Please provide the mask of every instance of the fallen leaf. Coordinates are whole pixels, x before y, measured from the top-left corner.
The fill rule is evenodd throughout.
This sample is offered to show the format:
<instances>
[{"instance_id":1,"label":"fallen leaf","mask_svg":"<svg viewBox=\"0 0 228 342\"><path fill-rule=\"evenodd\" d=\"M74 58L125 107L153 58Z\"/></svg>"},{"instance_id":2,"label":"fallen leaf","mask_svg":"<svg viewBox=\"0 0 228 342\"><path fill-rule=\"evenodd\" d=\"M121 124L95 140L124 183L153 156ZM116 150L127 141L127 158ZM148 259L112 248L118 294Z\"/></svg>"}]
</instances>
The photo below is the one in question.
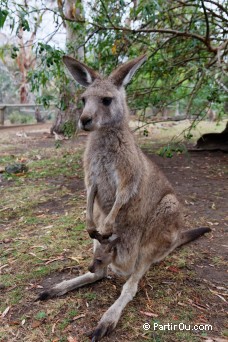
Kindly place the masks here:
<instances>
[{"instance_id":1,"label":"fallen leaf","mask_svg":"<svg viewBox=\"0 0 228 342\"><path fill-rule=\"evenodd\" d=\"M8 306L3 312L1 316L3 318L6 316L10 309L10 306Z\"/></svg>"},{"instance_id":2,"label":"fallen leaf","mask_svg":"<svg viewBox=\"0 0 228 342\"><path fill-rule=\"evenodd\" d=\"M11 242L14 240L10 238L6 238L1 241L6 244Z\"/></svg>"},{"instance_id":3,"label":"fallen leaf","mask_svg":"<svg viewBox=\"0 0 228 342\"><path fill-rule=\"evenodd\" d=\"M157 314L150 312L146 312L140 311L140 313L146 316L151 317L158 317L158 314Z\"/></svg>"},{"instance_id":4,"label":"fallen leaf","mask_svg":"<svg viewBox=\"0 0 228 342\"><path fill-rule=\"evenodd\" d=\"M73 321L77 320L86 316L85 314L81 314L81 315L76 316L72 318Z\"/></svg>"},{"instance_id":5,"label":"fallen leaf","mask_svg":"<svg viewBox=\"0 0 228 342\"><path fill-rule=\"evenodd\" d=\"M70 259L79 263L80 261L78 260L82 260L85 258L78 256L79 257L75 257L71 256L73 257L68 257L68 259Z\"/></svg>"},{"instance_id":6,"label":"fallen leaf","mask_svg":"<svg viewBox=\"0 0 228 342\"><path fill-rule=\"evenodd\" d=\"M27 160L27 158L23 157L16 160L21 163L25 163Z\"/></svg>"},{"instance_id":7,"label":"fallen leaf","mask_svg":"<svg viewBox=\"0 0 228 342\"><path fill-rule=\"evenodd\" d=\"M215 224L215 226L219 225L219 222L213 222L207 221L208 224L212 226L214 226Z\"/></svg>"},{"instance_id":8,"label":"fallen leaf","mask_svg":"<svg viewBox=\"0 0 228 342\"><path fill-rule=\"evenodd\" d=\"M188 299L188 301L190 304L192 306L202 311L208 311L208 308L202 305L203 304L198 304L194 303L191 299Z\"/></svg>"},{"instance_id":9,"label":"fallen leaf","mask_svg":"<svg viewBox=\"0 0 228 342\"><path fill-rule=\"evenodd\" d=\"M47 265L53 262L61 260L64 260L64 256L59 256L59 257L49 260L45 262L45 265Z\"/></svg>"},{"instance_id":10,"label":"fallen leaf","mask_svg":"<svg viewBox=\"0 0 228 342\"><path fill-rule=\"evenodd\" d=\"M27 175L23 172L19 173L15 173L14 175L17 177L23 177Z\"/></svg>"},{"instance_id":11,"label":"fallen leaf","mask_svg":"<svg viewBox=\"0 0 228 342\"><path fill-rule=\"evenodd\" d=\"M69 342L78 342L78 341L75 337L69 336L68 335L67 340Z\"/></svg>"},{"instance_id":12,"label":"fallen leaf","mask_svg":"<svg viewBox=\"0 0 228 342\"><path fill-rule=\"evenodd\" d=\"M65 139L66 138L62 135L57 134L54 130L53 132L55 139L56 140L60 140L60 141Z\"/></svg>"},{"instance_id":13,"label":"fallen leaf","mask_svg":"<svg viewBox=\"0 0 228 342\"><path fill-rule=\"evenodd\" d=\"M46 226L40 229L49 229L53 228L53 225L49 225L47 226Z\"/></svg>"},{"instance_id":14,"label":"fallen leaf","mask_svg":"<svg viewBox=\"0 0 228 342\"><path fill-rule=\"evenodd\" d=\"M12 325L20 325L20 322L18 321L11 321L7 324Z\"/></svg>"},{"instance_id":15,"label":"fallen leaf","mask_svg":"<svg viewBox=\"0 0 228 342\"><path fill-rule=\"evenodd\" d=\"M42 323L42 321L33 321L31 325L31 326L33 329L39 327Z\"/></svg>"},{"instance_id":16,"label":"fallen leaf","mask_svg":"<svg viewBox=\"0 0 228 342\"><path fill-rule=\"evenodd\" d=\"M54 333L55 331L56 323L58 322L56 322L52 325L52 329L51 332Z\"/></svg>"},{"instance_id":17,"label":"fallen leaf","mask_svg":"<svg viewBox=\"0 0 228 342\"><path fill-rule=\"evenodd\" d=\"M181 271L176 267L174 266L169 266L167 269L172 272L177 273Z\"/></svg>"},{"instance_id":18,"label":"fallen leaf","mask_svg":"<svg viewBox=\"0 0 228 342\"><path fill-rule=\"evenodd\" d=\"M187 307L185 306L188 306L184 303L180 302L176 303L181 306Z\"/></svg>"},{"instance_id":19,"label":"fallen leaf","mask_svg":"<svg viewBox=\"0 0 228 342\"><path fill-rule=\"evenodd\" d=\"M24 132L18 132L17 131L16 136L21 137L27 138L28 137L26 133Z\"/></svg>"},{"instance_id":20,"label":"fallen leaf","mask_svg":"<svg viewBox=\"0 0 228 342\"><path fill-rule=\"evenodd\" d=\"M35 246L31 246L30 249L39 248L43 249L41 250L46 250L47 248L47 246L39 245L33 245Z\"/></svg>"},{"instance_id":21,"label":"fallen leaf","mask_svg":"<svg viewBox=\"0 0 228 342\"><path fill-rule=\"evenodd\" d=\"M209 291L218 297L226 303L227 303L227 301L221 294L216 291L213 290L209 288Z\"/></svg>"},{"instance_id":22,"label":"fallen leaf","mask_svg":"<svg viewBox=\"0 0 228 342\"><path fill-rule=\"evenodd\" d=\"M8 266L10 265L8 264L4 264L6 265L2 265L0 268L0 274L1 272L2 269L7 267Z\"/></svg>"}]
</instances>

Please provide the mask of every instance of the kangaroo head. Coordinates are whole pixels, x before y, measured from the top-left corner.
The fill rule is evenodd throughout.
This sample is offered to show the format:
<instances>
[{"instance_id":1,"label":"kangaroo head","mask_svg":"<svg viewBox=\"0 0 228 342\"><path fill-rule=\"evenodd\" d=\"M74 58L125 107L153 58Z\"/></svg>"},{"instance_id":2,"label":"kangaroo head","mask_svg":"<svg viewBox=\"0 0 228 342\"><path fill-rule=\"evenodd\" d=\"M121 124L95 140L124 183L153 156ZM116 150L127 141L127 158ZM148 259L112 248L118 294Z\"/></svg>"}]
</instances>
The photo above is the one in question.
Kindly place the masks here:
<instances>
[{"instance_id":1,"label":"kangaroo head","mask_svg":"<svg viewBox=\"0 0 228 342\"><path fill-rule=\"evenodd\" d=\"M62 57L65 64L74 78L78 83L87 88L81 97L84 107L82 114L79 121L79 127L84 130L91 131L101 129L108 127L117 127L127 120L128 113L126 104L124 86L128 84L139 67L143 64L146 59L145 54L133 60L127 62L121 65L111 73L109 77L105 78L101 77L98 73L83 63L80 62L69 56Z\"/></svg>"},{"instance_id":2,"label":"kangaroo head","mask_svg":"<svg viewBox=\"0 0 228 342\"><path fill-rule=\"evenodd\" d=\"M119 237L115 237L112 241L108 240L109 242L102 243L98 246L97 247L95 251L93 260L88 269L92 273L105 268L106 267L111 263L112 263L114 257L116 253L116 247L119 242L120 242L120 238Z\"/></svg>"}]
</instances>

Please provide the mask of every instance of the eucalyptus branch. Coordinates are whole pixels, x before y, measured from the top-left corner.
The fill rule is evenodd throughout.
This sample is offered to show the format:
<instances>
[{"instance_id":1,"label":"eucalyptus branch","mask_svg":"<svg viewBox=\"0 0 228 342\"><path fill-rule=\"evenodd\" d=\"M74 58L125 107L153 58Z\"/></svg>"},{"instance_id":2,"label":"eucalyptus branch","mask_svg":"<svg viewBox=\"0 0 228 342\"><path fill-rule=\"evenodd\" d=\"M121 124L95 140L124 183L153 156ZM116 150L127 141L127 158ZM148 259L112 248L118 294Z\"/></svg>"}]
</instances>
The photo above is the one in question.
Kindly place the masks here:
<instances>
[{"instance_id":1,"label":"eucalyptus branch","mask_svg":"<svg viewBox=\"0 0 228 342\"><path fill-rule=\"evenodd\" d=\"M103 1L104 0L100 0L103 8L107 17L110 24L114 27L114 24L113 24L111 19L109 15L106 7Z\"/></svg>"},{"instance_id":2,"label":"eucalyptus branch","mask_svg":"<svg viewBox=\"0 0 228 342\"><path fill-rule=\"evenodd\" d=\"M210 52L216 53L217 51L217 47L214 47L209 44L208 43L204 37L195 33L193 33L186 31L181 31L170 29L131 29L126 27L112 26L106 26L106 27L96 23L89 23L92 25L100 29L100 30L109 31L113 30L115 31L119 31L135 33L154 33L171 34L177 36L187 37L190 38L194 38L202 42L207 48Z\"/></svg>"},{"instance_id":3,"label":"eucalyptus branch","mask_svg":"<svg viewBox=\"0 0 228 342\"><path fill-rule=\"evenodd\" d=\"M205 39L207 42L209 46L210 43L210 30L208 16L204 3L204 2L205 1L201 0L201 2L203 9L205 18L206 26L206 34Z\"/></svg>"},{"instance_id":4,"label":"eucalyptus branch","mask_svg":"<svg viewBox=\"0 0 228 342\"><path fill-rule=\"evenodd\" d=\"M204 1L212 4L218 7L220 10L228 15L228 10L217 1L209 0L204 0Z\"/></svg>"},{"instance_id":5,"label":"eucalyptus branch","mask_svg":"<svg viewBox=\"0 0 228 342\"><path fill-rule=\"evenodd\" d=\"M64 26L64 24L65 23L61 22L56 29L57 30L55 30L50 34L45 37L46 39L49 35L49 37L46 42L47 45L57 33L62 25Z\"/></svg>"},{"instance_id":6,"label":"eucalyptus branch","mask_svg":"<svg viewBox=\"0 0 228 342\"><path fill-rule=\"evenodd\" d=\"M86 45L91 38L97 33L101 30L100 29L96 29L89 35L88 36L84 43L78 46L77 49L78 49Z\"/></svg>"},{"instance_id":7,"label":"eucalyptus branch","mask_svg":"<svg viewBox=\"0 0 228 342\"><path fill-rule=\"evenodd\" d=\"M227 25L228 20L224 17L223 16L218 14L219 13L215 13L212 9L208 8L207 7L207 11L210 12L214 19L216 18L220 19L223 24L225 22Z\"/></svg>"},{"instance_id":8,"label":"eucalyptus branch","mask_svg":"<svg viewBox=\"0 0 228 342\"><path fill-rule=\"evenodd\" d=\"M215 77L215 80L218 85L222 88L223 88L224 91L228 93L228 88L221 82L222 81L217 78L219 77Z\"/></svg>"}]
</instances>

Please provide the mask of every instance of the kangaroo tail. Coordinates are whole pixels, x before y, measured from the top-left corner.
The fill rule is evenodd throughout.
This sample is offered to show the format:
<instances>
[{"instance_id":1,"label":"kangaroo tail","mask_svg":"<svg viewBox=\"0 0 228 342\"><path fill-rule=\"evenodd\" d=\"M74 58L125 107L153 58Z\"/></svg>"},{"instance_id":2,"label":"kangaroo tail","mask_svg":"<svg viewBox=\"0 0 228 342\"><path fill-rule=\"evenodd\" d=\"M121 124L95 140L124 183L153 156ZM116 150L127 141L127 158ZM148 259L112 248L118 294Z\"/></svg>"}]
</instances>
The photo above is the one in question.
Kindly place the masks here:
<instances>
[{"instance_id":1,"label":"kangaroo tail","mask_svg":"<svg viewBox=\"0 0 228 342\"><path fill-rule=\"evenodd\" d=\"M186 231L181 232L180 238L179 239L177 247L181 246L190 242L205 234L206 233L210 232L212 230L208 227L202 227L198 228Z\"/></svg>"}]
</instances>

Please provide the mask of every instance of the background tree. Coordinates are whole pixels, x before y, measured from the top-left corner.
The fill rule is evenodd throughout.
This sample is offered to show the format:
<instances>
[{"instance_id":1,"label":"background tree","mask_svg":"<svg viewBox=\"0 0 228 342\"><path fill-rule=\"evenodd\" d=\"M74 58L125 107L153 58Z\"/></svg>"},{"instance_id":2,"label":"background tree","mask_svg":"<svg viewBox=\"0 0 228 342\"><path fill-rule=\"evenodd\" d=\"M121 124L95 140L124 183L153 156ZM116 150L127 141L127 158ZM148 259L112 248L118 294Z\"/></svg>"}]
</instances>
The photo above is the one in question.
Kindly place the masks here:
<instances>
[{"instance_id":1,"label":"background tree","mask_svg":"<svg viewBox=\"0 0 228 342\"><path fill-rule=\"evenodd\" d=\"M8 70L4 64L0 62L0 103L2 103L4 102L9 104L13 97L15 100L16 86L16 82L12 75L12 73Z\"/></svg>"},{"instance_id":2,"label":"background tree","mask_svg":"<svg viewBox=\"0 0 228 342\"><path fill-rule=\"evenodd\" d=\"M148 54L148 60L140 74L128 88L130 107L134 110L138 110L146 121L145 115L149 108L152 115L166 111L167 115L172 117L179 113L182 118L193 118L192 127L196 121L204 118L211 109L216 110L220 118L225 114L224 107L227 96L227 60L228 42L227 38L228 28L228 11L227 2L210 0L180 0L166 1L140 0L136 1L96 0L92 2L86 2L85 11L81 1L68 0L64 2L59 0L47 2L40 1L36 2L36 6L22 6L24 11L24 20L28 20L32 13L36 11L40 13L49 12L56 26L55 34L61 27L65 25L67 39L65 49L56 48L49 37L53 35L50 31L48 41L34 41L33 50L36 55L37 66L29 75L32 89L37 95L37 100L47 105L52 101L56 103L59 109L58 116L53 128L57 132L63 132L66 127L74 127L77 120L78 113L73 104L78 97L80 91L66 75L61 60L62 55L66 53L85 61L101 72L108 73L119 63L144 53ZM6 17L15 21L16 10L12 11L8 1L3 1L4 5L1 9L0 26L7 23ZM187 138L191 137L190 130L185 133ZM14 1L16 7L20 1Z\"/></svg>"},{"instance_id":3,"label":"background tree","mask_svg":"<svg viewBox=\"0 0 228 342\"><path fill-rule=\"evenodd\" d=\"M81 1L67 0L63 3L62 1L58 1L58 11L64 18L68 18L69 20L63 19L63 24L66 30L66 53L76 58L83 59L84 57L84 53L83 44L78 46L78 42L85 39L84 34L84 27L83 7ZM56 119L51 129L51 133L55 132L67 134L68 136L72 136L76 129L78 120L80 114L80 110L77 106L77 90L76 85L71 78L68 79L65 75L61 75L62 79L60 79L60 87L59 92L61 105L59 109L57 114ZM77 20L81 23L78 25ZM63 78L66 81L63 82Z\"/></svg>"}]
</instances>

